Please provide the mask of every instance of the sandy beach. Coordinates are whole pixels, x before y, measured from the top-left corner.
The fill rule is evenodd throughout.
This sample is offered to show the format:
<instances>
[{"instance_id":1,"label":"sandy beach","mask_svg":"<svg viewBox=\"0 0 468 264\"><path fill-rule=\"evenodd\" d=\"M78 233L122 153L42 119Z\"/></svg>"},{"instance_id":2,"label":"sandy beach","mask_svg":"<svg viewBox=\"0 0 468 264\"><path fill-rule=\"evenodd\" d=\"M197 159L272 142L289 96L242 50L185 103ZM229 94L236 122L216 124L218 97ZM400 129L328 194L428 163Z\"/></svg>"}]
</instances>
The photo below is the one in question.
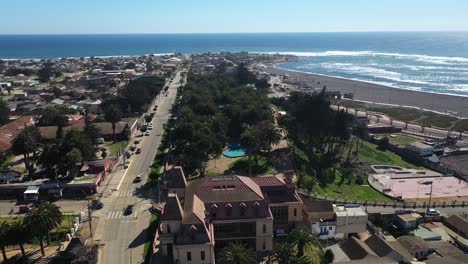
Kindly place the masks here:
<instances>
[{"instance_id":1,"label":"sandy beach","mask_svg":"<svg viewBox=\"0 0 468 264\"><path fill-rule=\"evenodd\" d=\"M313 74L290 71L270 67L265 69L268 72L278 74L287 74L293 78L305 82L311 87L320 88L326 85L328 91L339 91L343 93L354 93L354 99L372 102L398 105L405 106L411 106L434 111L445 113L449 111L458 113L462 117L468 118L468 97L423 92L403 89L365 82L346 79Z\"/></svg>"}]
</instances>

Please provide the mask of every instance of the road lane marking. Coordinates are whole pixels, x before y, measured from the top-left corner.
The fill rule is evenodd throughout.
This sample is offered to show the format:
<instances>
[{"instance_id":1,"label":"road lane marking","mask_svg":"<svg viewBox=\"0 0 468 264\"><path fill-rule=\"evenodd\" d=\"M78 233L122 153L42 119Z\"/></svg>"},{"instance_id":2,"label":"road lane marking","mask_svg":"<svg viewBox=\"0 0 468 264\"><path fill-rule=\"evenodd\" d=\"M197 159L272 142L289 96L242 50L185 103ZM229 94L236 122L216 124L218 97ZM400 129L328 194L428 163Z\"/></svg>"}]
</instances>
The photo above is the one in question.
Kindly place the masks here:
<instances>
[{"instance_id":1,"label":"road lane marking","mask_svg":"<svg viewBox=\"0 0 468 264\"><path fill-rule=\"evenodd\" d=\"M133 161L133 159L131 159L128 166L117 187L116 190L119 190L120 187L123 182L123 180L124 180L129 169Z\"/></svg>"}]
</instances>

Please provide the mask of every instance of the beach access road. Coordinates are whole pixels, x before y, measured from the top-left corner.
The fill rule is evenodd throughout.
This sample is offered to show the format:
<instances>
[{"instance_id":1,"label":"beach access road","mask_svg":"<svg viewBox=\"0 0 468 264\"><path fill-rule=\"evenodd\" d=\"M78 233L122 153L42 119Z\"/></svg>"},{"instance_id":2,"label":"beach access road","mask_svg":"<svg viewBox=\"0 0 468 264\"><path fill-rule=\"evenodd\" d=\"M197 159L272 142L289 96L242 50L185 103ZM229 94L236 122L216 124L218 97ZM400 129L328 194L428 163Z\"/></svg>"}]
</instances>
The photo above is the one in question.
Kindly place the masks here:
<instances>
[{"instance_id":1,"label":"beach access road","mask_svg":"<svg viewBox=\"0 0 468 264\"><path fill-rule=\"evenodd\" d=\"M148 172L161 142L161 138L163 133L163 125L168 121L171 116L171 110L175 100L177 89L180 85L181 73L179 70L169 85L167 96L162 96L158 101L158 108L152 121L153 127L149 136L145 136L141 137L141 153L132 155L130 166L122 173L119 173L118 183L116 187L112 189L112 194L100 200L104 202L104 208L96 212L96 216L100 217L94 240L98 242L101 246L100 251L100 261L97 263L112 264L121 264L144 263L144 246L149 236L147 232L151 217L151 214L148 209L152 206L153 199L157 199L157 190L153 190L144 186L148 179ZM134 182L136 176L142 174L142 182ZM126 208L132 207L131 211Z\"/></svg>"},{"instance_id":2,"label":"beach access road","mask_svg":"<svg viewBox=\"0 0 468 264\"><path fill-rule=\"evenodd\" d=\"M400 128L416 135L422 136L426 136L443 139L450 135L459 137L459 132L437 128L428 127L424 127L420 125L411 123L406 123L402 121L398 120L392 119L386 115L379 113L377 113L362 111L350 108L347 108L348 113L358 116L365 117L367 114L367 118L377 123L388 125L392 125L398 128ZM330 106L336 110L345 108L335 105ZM468 139L468 133L463 133L461 138Z\"/></svg>"}]
</instances>

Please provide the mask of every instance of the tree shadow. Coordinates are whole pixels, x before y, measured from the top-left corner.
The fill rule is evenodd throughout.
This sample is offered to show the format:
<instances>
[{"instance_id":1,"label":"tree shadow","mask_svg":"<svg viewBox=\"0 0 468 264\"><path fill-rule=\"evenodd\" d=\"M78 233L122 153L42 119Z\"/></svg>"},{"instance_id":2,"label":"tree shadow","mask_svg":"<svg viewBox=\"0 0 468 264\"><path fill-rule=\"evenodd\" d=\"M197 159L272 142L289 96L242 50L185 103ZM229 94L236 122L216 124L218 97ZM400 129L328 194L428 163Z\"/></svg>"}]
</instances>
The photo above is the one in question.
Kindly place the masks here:
<instances>
[{"instance_id":1,"label":"tree shadow","mask_svg":"<svg viewBox=\"0 0 468 264\"><path fill-rule=\"evenodd\" d=\"M148 227L143 230L138 235L128 246L128 248L135 248L142 245L146 243L147 239L149 234L146 232L149 232L149 228Z\"/></svg>"}]
</instances>

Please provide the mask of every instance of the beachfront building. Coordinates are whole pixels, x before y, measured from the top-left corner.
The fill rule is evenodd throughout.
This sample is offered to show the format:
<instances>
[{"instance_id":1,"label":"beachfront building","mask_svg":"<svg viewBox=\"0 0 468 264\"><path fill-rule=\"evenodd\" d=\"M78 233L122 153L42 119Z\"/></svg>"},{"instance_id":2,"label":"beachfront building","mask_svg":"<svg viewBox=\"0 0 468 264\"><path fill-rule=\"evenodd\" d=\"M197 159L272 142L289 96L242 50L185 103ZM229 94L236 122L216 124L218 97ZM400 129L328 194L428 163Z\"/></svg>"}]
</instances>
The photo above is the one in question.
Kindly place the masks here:
<instances>
[{"instance_id":1,"label":"beachfront building","mask_svg":"<svg viewBox=\"0 0 468 264\"><path fill-rule=\"evenodd\" d=\"M419 155L420 156L431 156L434 152L434 147L429 145L425 144L422 142L416 141L418 142L409 143L405 145L405 148Z\"/></svg>"},{"instance_id":2,"label":"beachfront building","mask_svg":"<svg viewBox=\"0 0 468 264\"><path fill-rule=\"evenodd\" d=\"M294 187L273 176L252 178L235 175L228 175L216 177L207 177L187 182L185 179L172 179L165 187L168 193L166 202L161 218L160 226L157 232L157 248L163 256L171 256L175 263L214 263L215 252L231 242L240 241L246 244L259 253L272 250L273 244L273 237L275 233L284 234L302 220L302 202ZM174 167L169 172L170 176L183 177L182 167ZM172 183L176 183L173 188Z\"/></svg>"}]
</instances>

